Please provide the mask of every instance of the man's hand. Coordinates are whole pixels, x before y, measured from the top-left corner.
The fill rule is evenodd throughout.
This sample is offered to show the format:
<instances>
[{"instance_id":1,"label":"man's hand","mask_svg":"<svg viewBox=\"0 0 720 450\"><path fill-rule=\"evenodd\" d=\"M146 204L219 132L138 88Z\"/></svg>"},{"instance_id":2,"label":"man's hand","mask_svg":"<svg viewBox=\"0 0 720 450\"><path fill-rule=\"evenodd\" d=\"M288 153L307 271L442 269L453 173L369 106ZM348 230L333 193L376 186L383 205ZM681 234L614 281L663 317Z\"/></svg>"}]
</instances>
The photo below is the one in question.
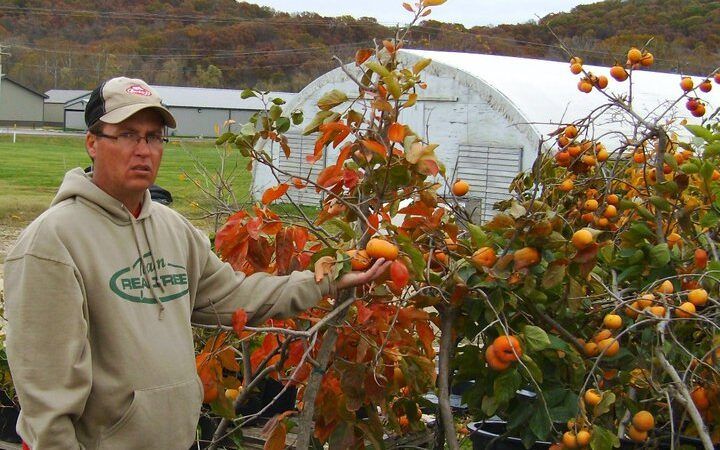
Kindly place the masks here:
<instances>
[{"instance_id":1,"label":"man's hand","mask_svg":"<svg viewBox=\"0 0 720 450\"><path fill-rule=\"evenodd\" d=\"M393 261L387 261L383 258L379 258L369 269L363 272L359 271L354 271L346 274L337 280L336 286L337 290L349 288L368 283L375 280L382 274L388 270L392 262Z\"/></svg>"}]
</instances>

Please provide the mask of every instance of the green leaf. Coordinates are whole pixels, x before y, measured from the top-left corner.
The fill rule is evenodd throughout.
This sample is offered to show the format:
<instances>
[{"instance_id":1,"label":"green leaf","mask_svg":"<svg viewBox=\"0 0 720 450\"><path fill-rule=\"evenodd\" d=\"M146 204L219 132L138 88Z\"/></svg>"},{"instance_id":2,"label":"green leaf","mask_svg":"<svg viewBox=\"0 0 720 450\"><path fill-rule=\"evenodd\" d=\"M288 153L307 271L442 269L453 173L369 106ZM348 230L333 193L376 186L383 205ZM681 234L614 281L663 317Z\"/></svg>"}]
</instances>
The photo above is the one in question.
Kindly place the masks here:
<instances>
[{"instance_id":1,"label":"green leaf","mask_svg":"<svg viewBox=\"0 0 720 450\"><path fill-rule=\"evenodd\" d=\"M712 228L717 226L719 219L718 215L713 211L708 211L700 220L699 225L705 228Z\"/></svg>"},{"instance_id":2,"label":"green leaf","mask_svg":"<svg viewBox=\"0 0 720 450\"><path fill-rule=\"evenodd\" d=\"M547 269L543 275L542 282L542 287L546 289L550 289L562 283L565 277L567 265L559 261L555 261L549 265Z\"/></svg>"},{"instance_id":3,"label":"green leaf","mask_svg":"<svg viewBox=\"0 0 720 450\"><path fill-rule=\"evenodd\" d=\"M599 404L595 406L594 410L594 414L596 417L604 414L610 411L614 402L615 404L616 397L614 393L610 391L606 391L602 393L602 398Z\"/></svg>"},{"instance_id":4,"label":"green leaf","mask_svg":"<svg viewBox=\"0 0 720 450\"><path fill-rule=\"evenodd\" d=\"M712 178L713 172L715 170L714 165L709 162L710 161L705 161L702 165L700 169L700 174L703 179L707 182L710 182Z\"/></svg>"},{"instance_id":5,"label":"green leaf","mask_svg":"<svg viewBox=\"0 0 720 450\"><path fill-rule=\"evenodd\" d=\"M251 89L246 89L242 91L240 95L241 99L247 99L251 97L257 97L256 93Z\"/></svg>"},{"instance_id":6,"label":"green leaf","mask_svg":"<svg viewBox=\"0 0 720 450\"><path fill-rule=\"evenodd\" d=\"M471 236L471 241L474 247L477 248L484 246L488 243L489 240L487 236L480 226L468 222L468 228L470 232Z\"/></svg>"},{"instance_id":7,"label":"green leaf","mask_svg":"<svg viewBox=\"0 0 720 450\"><path fill-rule=\"evenodd\" d=\"M647 208L640 206L637 209L638 214L643 218L647 220L653 220L656 218L655 217Z\"/></svg>"},{"instance_id":8,"label":"green leaf","mask_svg":"<svg viewBox=\"0 0 720 450\"><path fill-rule=\"evenodd\" d=\"M489 417L494 415L499 405L495 398L491 396L484 396L482 402L481 409L484 414Z\"/></svg>"},{"instance_id":9,"label":"green leaf","mask_svg":"<svg viewBox=\"0 0 720 450\"><path fill-rule=\"evenodd\" d=\"M348 99L347 95L343 92L336 89L334 89L326 93L318 100L317 105L320 109L326 111L347 101Z\"/></svg>"},{"instance_id":10,"label":"green leaf","mask_svg":"<svg viewBox=\"0 0 720 450\"><path fill-rule=\"evenodd\" d=\"M668 194L674 194L679 192L679 187L677 183L673 180L667 180L663 182L656 184L656 190L661 193ZM669 202L668 205L669 208Z\"/></svg>"},{"instance_id":11,"label":"green leaf","mask_svg":"<svg viewBox=\"0 0 720 450\"><path fill-rule=\"evenodd\" d=\"M506 403L515 396L516 392L520 387L521 383L521 377L517 370L513 368L503 373L494 380L493 387L494 396L497 402L500 404Z\"/></svg>"},{"instance_id":12,"label":"green leaf","mask_svg":"<svg viewBox=\"0 0 720 450\"><path fill-rule=\"evenodd\" d=\"M316 264L317 260L324 256L331 256L335 257L337 253L335 249L331 247L327 247L313 254L311 258L311 264Z\"/></svg>"},{"instance_id":13,"label":"green leaf","mask_svg":"<svg viewBox=\"0 0 720 450\"><path fill-rule=\"evenodd\" d=\"M276 105L282 105L286 103L282 98L277 97L272 100L272 103Z\"/></svg>"},{"instance_id":14,"label":"green leaf","mask_svg":"<svg viewBox=\"0 0 720 450\"><path fill-rule=\"evenodd\" d=\"M218 146L223 144L232 138L233 142L236 135L234 133L230 132L226 132L216 139L215 145L219 145Z\"/></svg>"},{"instance_id":15,"label":"green leaf","mask_svg":"<svg viewBox=\"0 0 720 450\"><path fill-rule=\"evenodd\" d=\"M590 444L591 450L609 450L620 447L620 442L617 436L610 431L597 425L594 425Z\"/></svg>"},{"instance_id":16,"label":"green leaf","mask_svg":"<svg viewBox=\"0 0 720 450\"><path fill-rule=\"evenodd\" d=\"M291 112L291 118L292 122L294 125L298 125L302 123L304 119L304 116L302 111L298 110Z\"/></svg>"},{"instance_id":17,"label":"green leaf","mask_svg":"<svg viewBox=\"0 0 720 450\"><path fill-rule=\"evenodd\" d=\"M653 267L662 267L666 265L670 262L671 256L669 247L667 243L663 243L654 246L649 253L649 259Z\"/></svg>"},{"instance_id":18,"label":"green leaf","mask_svg":"<svg viewBox=\"0 0 720 450\"><path fill-rule=\"evenodd\" d=\"M535 361L531 357L524 353L521 357L522 362L524 363L528 370L531 377L540 385L543 381L543 375L541 370Z\"/></svg>"},{"instance_id":19,"label":"green leaf","mask_svg":"<svg viewBox=\"0 0 720 450\"><path fill-rule=\"evenodd\" d=\"M678 164L673 154L665 153L663 158L664 162L670 166L673 170L673 171L677 170L678 166Z\"/></svg>"},{"instance_id":20,"label":"green leaf","mask_svg":"<svg viewBox=\"0 0 720 450\"><path fill-rule=\"evenodd\" d=\"M225 394L224 396L224 392L220 395L218 395L217 399L213 401L210 405L212 411L222 417L226 418L231 419L235 418L235 410L233 406L233 402Z\"/></svg>"},{"instance_id":21,"label":"green leaf","mask_svg":"<svg viewBox=\"0 0 720 450\"><path fill-rule=\"evenodd\" d=\"M276 121L275 123L276 129L278 133L284 133L288 131L291 125L290 121L291 120L286 117L279 117Z\"/></svg>"},{"instance_id":22,"label":"green leaf","mask_svg":"<svg viewBox=\"0 0 720 450\"><path fill-rule=\"evenodd\" d=\"M391 96L396 99L399 99L402 93L402 89L399 83L396 75L392 71L388 75L383 77L383 79L386 83L387 89Z\"/></svg>"},{"instance_id":23,"label":"green leaf","mask_svg":"<svg viewBox=\"0 0 720 450\"><path fill-rule=\"evenodd\" d=\"M390 73L386 67L375 61L370 61L365 64L370 70L378 74L382 77L388 76Z\"/></svg>"},{"instance_id":24,"label":"green leaf","mask_svg":"<svg viewBox=\"0 0 720 450\"><path fill-rule=\"evenodd\" d=\"M523 329L525 343L528 349L535 352L543 350L550 346L550 342L549 338L547 334L543 329L536 326L526 325Z\"/></svg>"},{"instance_id":25,"label":"green leaf","mask_svg":"<svg viewBox=\"0 0 720 450\"><path fill-rule=\"evenodd\" d=\"M533 414L530 419L528 425L530 429L538 440L544 440L549 434L552 428L552 420L548 415L546 409L542 404L542 402L537 402L533 408Z\"/></svg>"},{"instance_id":26,"label":"green leaf","mask_svg":"<svg viewBox=\"0 0 720 450\"><path fill-rule=\"evenodd\" d=\"M422 274L425 267L425 262L422 253L417 248L409 237L402 235L398 235L397 239L399 246L410 258L413 266L408 269L416 275Z\"/></svg>"},{"instance_id":27,"label":"green leaf","mask_svg":"<svg viewBox=\"0 0 720 450\"><path fill-rule=\"evenodd\" d=\"M278 119L281 115L282 113L282 109L281 107L277 105L273 105L269 110L269 117L274 121Z\"/></svg>"},{"instance_id":28,"label":"green leaf","mask_svg":"<svg viewBox=\"0 0 720 450\"><path fill-rule=\"evenodd\" d=\"M245 123L240 129L240 134L244 135L245 136L254 136L256 131L255 125L252 123Z\"/></svg>"},{"instance_id":29,"label":"green leaf","mask_svg":"<svg viewBox=\"0 0 720 450\"><path fill-rule=\"evenodd\" d=\"M626 280L631 280L642 274L644 268L643 265L634 265L625 269L619 274L617 279L618 283L622 282Z\"/></svg>"},{"instance_id":30,"label":"green leaf","mask_svg":"<svg viewBox=\"0 0 720 450\"><path fill-rule=\"evenodd\" d=\"M689 130L692 134L708 142L713 142L714 138L713 134L706 128L702 126L689 124L684 127Z\"/></svg>"},{"instance_id":31,"label":"green leaf","mask_svg":"<svg viewBox=\"0 0 720 450\"><path fill-rule=\"evenodd\" d=\"M717 156L720 152L720 142L717 142L717 141L710 144L706 145L703 152L703 156L708 157L712 157Z\"/></svg>"},{"instance_id":32,"label":"green leaf","mask_svg":"<svg viewBox=\"0 0 720 450\"><path fill-rule=\"evenodd\" d=\"M356 235L354 230L348 223L342 220L335 218L328 221L328 225L332 225L338 228L342 231L342 236L344 240L349 240L353 239Z\"/></svg>"},{"instance_id":33,"label":"green leaf","mask_svg":"<svg viewBox=\"0 0 720 450\"><path fill-rule=\"evenodd\" d=\"M687 162L679 166L681 171L687 174L694 174L699 172L699 167L693 163L691 162Z\"/></svg>"}]
</instances>

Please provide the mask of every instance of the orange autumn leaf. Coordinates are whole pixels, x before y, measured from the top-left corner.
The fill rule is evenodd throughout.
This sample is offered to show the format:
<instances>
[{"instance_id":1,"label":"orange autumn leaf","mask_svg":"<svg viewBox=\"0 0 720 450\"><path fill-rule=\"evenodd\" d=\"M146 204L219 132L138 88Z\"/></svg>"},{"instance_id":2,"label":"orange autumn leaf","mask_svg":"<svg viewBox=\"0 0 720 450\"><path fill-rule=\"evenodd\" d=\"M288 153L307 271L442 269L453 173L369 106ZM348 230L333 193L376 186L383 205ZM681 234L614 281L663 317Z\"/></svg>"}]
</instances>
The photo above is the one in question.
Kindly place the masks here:
<instances>
[{"instance_id":1,"label":"orange autumn leaf","mask_svg":"<svg viewBox=\"0 0 720 450\"><path fill-rule=\"evenodd\" d=\"M297 189L302 189L306 187L308 185L302 181L300 178L294 177L292 179L293 186Z\"/></svg>"},{"instance_id":2,"label":"orange autumn leaf","mask_svg":"<svg viewBox=\"0 0 720 450\"><path fill-rule=\"evenodd\" d=\"M404 125L395 122L390 125L388 129L388 137L391 141L401 143L404 141L406 132Z\"/></svg>"},{"instance_id":3,"label":"orange autumn leaf","mask_svg":"<svg viewBox=\"0 0 720 450\"><path fill-rule=\"evenodd\" d=\"M342 180L342 168L336 165L332 165L334 166L329 166L322 170L318 176L316 183L320 186L326 188L328 188L336 184ZM316 188L318 192L321 190Z\"/></svg>"},{"instance_id":4,"label":"orange autumn leaf","mask_svg":"<svg viewBox=\"0 0 720 450\"><path fill-rule=\"evenodd\" d=\"M261 200L263 204L268 204L281 197L288 191L290 185L283 183L277 186L269 188L264 192Z\"/></svg>"}]
</instances>

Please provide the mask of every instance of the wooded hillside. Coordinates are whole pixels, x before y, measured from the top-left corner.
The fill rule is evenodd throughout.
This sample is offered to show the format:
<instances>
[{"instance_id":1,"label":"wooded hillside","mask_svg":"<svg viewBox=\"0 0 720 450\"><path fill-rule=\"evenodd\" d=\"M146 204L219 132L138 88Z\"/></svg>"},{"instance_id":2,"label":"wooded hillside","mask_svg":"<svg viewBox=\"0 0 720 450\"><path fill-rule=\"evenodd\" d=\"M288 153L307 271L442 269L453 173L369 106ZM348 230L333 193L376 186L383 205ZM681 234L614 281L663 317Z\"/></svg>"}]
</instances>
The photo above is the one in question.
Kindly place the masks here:
<instances>
[{"instance_id":1,"label":"wooded hillside","mask_svg":"<svg viewBox=\"0 0 720 450\"><path fill-rule=\"evenodd\" d=\"M3 58L3 71L13 78L41 91L53 88L91 88L100 80L119 74L141 77L155 84L240 88L252 86L266 89L298 91L317 76L335 67L334 54L349 62L357 47L372 45L372 39L392 36L395 31L371 18L325 18L315 14L292 15L252 4L225 0L155 0L150 2L135 0L85 2L81 0L13 0L0 6L0 41L12 55ZM656 70L702 74L712 71L720 62L720 2L701 0L611 0L594 4L579 6L567 13L549 15L534 23L466 28L462 25L428 21L416 28L411 37L412 48L489 53L567 61L553 32L567 45L584 56L587 62L609 64L622 57L628 45L640 45L650 40L648 47L655 55Z\"/></svg>"}]
</instances>

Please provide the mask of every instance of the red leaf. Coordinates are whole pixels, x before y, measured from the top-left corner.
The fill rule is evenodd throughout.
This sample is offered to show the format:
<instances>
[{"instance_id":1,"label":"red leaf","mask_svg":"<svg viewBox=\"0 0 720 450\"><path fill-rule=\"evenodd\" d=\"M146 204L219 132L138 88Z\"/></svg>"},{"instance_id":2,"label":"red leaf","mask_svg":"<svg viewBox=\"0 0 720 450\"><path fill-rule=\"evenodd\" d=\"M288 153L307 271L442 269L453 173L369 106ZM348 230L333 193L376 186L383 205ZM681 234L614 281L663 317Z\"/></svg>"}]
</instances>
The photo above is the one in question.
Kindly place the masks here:
<instances>
[{"instance_id":1,"label":"red leaf","mask_svg":"<svg viewBox=\"0 0 720 450\"><path fill-rule=\"evenodd\" d=\"M246 229L249 236L253 239L258 239L260 234L260 229L262 225L262 219L259 217L253 217L247 224Z\"/></svg>"},{"instance_id":2,"label":"red leaf","mask_svg":"<svg viewBox=\"0 0 720 450\"><path fill-rule=\"evenodd\" d=\"M408 284L409 278L409 272L407 268L403 263L396 259L391 265L390 269L390 273L392 281L400 288L404 288Z\"/></svg>"},{"instance_id":3,"label":"red leaf","mask_svg":"<svg viewBox=\"0 0 720 450\"><path fill-rule=\"evenodd\" d=\"M285 275L289 273L289 268L294 249L293 244L292 228L286 228L277 233L275 242L276 252L276 267L278 275Z\"/></svg>"},{"instance_id":4,"label":"red leaf","mask_svg":"<svg viewBox=\"0 0 720 450\"><path fill-rule=\"evenodd\" d=\"M357 321L359 324L363 324L371 318L373 313L372 309L368 308L363 302L358 302L357 311Z\"/></svg>"},{"instance_id":5,"label":"red leaf","mask_svg":"<svg viewBox=\"0 0 720 450\"><path fill-rule=\"evenodd\" d=\"M355 56L355 61L356 65L360 66L362 64L373 55L374 51L372 49L366 48L364 49L358 49Z\"/></svg>"},{"instance_id":6,"label":"red leaf","mask_svg":"<svg viewBox=\"0 0 720 450\"><path fill-rule=\"evenodd\" d=\"M289 147L287 137L283 135L280 140L280 145L287 159L288 157L289 159L291 152L291 148Z\"/></svg>"},{"instance_id":7,"label":"red leaf","mask_svg":"<svg viewBox=\"0 0 720 450\"><path fill-rule=\"evenodd\" d=\"M304 181L296 177L293 177L292 180L293 186L298 189L302 189L306 187L308 185L307 184L303 182Z\"/></svg>"},{"instance_id":8,"label":"red leaf","mask_svg":"<svg viewBox=\"0 0 720 450\"><path fill-rule=\"evenodd\" d=\"M425 322L416 322L415 324L418 335L423 345L426 354L430 359L434 358L435 354L432 344L435 337L431 327Z\"/></svg>"},{"instance_id":9,"label":"red leaf","mask_svg":"<svg viewBox=\"0 0 720 450\"><path fill-rule=\"evenodd\" d=\"M247 322L248 318L246 311L241 308L236 310L233 314L232 319L232 325L233 329L238 336L241 337L241 334Z\"/></svg>"},{"instance_id":10,"label":"red leaf","mask_svg":"<svg viewBox=\"0 0 720 450\"><path fill-rule=\"evenodd\" d=\"M321 187L328 188L336 184L342 180L342 172L341 168L336 165L332 165L334 166L329 166L322 170L318 176L316 183Z\"/></svg>"},{"instance_id":11,"label":"red leaf","mask_svg":"<svg viewBox=\"0 0 720 450\"><path fill-rule=\"evenodd\" d=\"M421 173L428 174L435 176L439 173L439 168L438 164L434 161L430 159L424 159L419 162L418 168Z\"/></svg>"},{"instance_id":12,"label":"red leaf","mask_svg":"<svg viewBox=\"0 0 720 450\"><path fill-rule=\"evenodd\" d=\"M379 219L377 214L372 214L368 216L368 221L369 231L374 234L378 231L379 223Z\"/></svg>"},{"instance_id":13,"label":"red leaf","mask_svg":"<svg viewBox=\"0 0 720 450\"><path fill-rule=\"evenodd\" d=\"M401 143L404 141L405 135L406 133L404 125L395 122L390 125L388 131L388 137L391 141Z\"/></svg>"},{"instance_id":14,"label":"red leaf","mask_svg":"<svg viewBox=\"0 0 720 450\"><path fill-rule=\"evenodd\" d=\"M339 154L337 160L336 165L341 167L344 163L349 157L353 149L353 144L351 143L347 143L349 144L344 145Z\"/></svg>"},{"instance_id":15,"label":"red leaf","mask_svg":"<svg viewBox=\"0 0 720 450\"><path fill-rule=\"evenodd\" d=\"M266 205L283 196L289 189L289 184L283 183L277 186L269 188L265 191L262 197L261 202Z\"/></svg>"},{"instance_id":16,"label":"red leaf","mask_svg":"<svg viewBox=\"0 0 720 450\"><path fill-rule=\"evenodd\" d=\"M361 140L362 144L368 149L377 154L383 158L387 158L387 148L382 144L373 140L369 140Z\"/></svg>"},{"instance_id":17,"label":"red leaf","mask_svg":"<svg viewBox=\"0 0 720 450\"><path fill-rule=\"evenodd\" d=\"M351 189L355 188L359 181L359 177L357 172L353 170L349 169L343 169L343 183L346 188Z\"/></svg>"},{"instance_id":18,"label":"red leaf","mask_svg":"<svg viewBox=\"0 0 720 450\"><path fill-rule=\"evenodd\" d=\"M268 242L263 236L259 240L250 240L248 250L247 259L256 271L266 271L271 261L271 255L273 251Z\"/></svg>"},{"instance_id":19,"label":"red leaf","mask_svg":"<svg viewBox=\"0 0 720 450\"><path fill-rule=\"evenodd\" d=\"M417 215L421 216L428 217L432 214L433 210L422 202L415 202L410 205L406 207L399 210L398 213L410 215Z\"/></svg>"},{"instance_id":20,"label":"red leaf","mask_svg":"<svg viewBox=\"0 0 720 450\"><path fill-rule=\"evenodd\" d=\"M292 227L294 244L295 244L295 250L298 254L303 251L307 243L309 235L307 229L302 227Z\"/></svg>"}]
</instances>

